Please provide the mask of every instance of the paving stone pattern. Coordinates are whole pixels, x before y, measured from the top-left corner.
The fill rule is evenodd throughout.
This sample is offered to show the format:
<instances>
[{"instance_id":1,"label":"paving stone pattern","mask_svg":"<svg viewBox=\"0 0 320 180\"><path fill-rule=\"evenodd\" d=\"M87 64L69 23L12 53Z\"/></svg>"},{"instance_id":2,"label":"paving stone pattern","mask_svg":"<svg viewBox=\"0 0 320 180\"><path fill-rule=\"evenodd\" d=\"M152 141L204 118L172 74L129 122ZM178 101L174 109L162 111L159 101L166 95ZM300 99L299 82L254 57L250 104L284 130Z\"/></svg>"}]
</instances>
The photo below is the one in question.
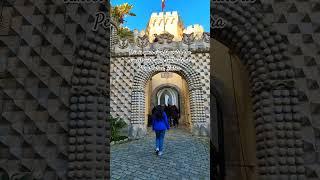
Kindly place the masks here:
<instances>
[{"instance_id":1,"label":"paving stone pattern","mask_svg":"<svg viewBox=\"0 0 320 180\"><path fill-rule=\"evenodd\" d=\"M123 144L118 144L111 146L111 179L117 179L136 180L144 179L148 180L159 179L171 179L169 180L178 179L194 179L205 180L209 179L210 174L209 163L209 143L208 138L201 138L192 136L187 130L181 128L177 129L172 129L166 132L164 147L164 154L161 156L157 156L154 151L155 145L155 134L149 128L147 137L138 140L134 140Z\"/></svg>"}]
</instances>

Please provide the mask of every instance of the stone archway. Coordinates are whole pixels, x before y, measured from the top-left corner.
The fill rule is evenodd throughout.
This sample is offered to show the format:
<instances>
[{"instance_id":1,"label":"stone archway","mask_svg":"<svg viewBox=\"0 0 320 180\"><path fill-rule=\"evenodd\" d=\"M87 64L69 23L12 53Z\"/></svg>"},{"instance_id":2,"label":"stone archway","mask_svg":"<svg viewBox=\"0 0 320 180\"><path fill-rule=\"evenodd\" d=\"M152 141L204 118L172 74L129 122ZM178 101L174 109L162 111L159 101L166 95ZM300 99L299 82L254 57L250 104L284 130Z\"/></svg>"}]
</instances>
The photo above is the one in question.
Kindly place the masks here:
<instances>
[{"instance_id":1,"label":"stone archway","mask_svg":"<svg viewBox=\"0 0 320 180\"><path fill-rule=\"evenodd\" d=\"M203 102L203 98L202 94L199 74L193 69L191 65L186 62L180 61L172 61L170 63L168 71L173 72L179 73L184 77L187 82L189 90L191 118L192 124L192 132L196 135L208 135L208 125L205 120L205 114ZM161 61L153 61L144 63L148 66L158 67L156 68L144 69L137 72L138 73L134 76L132 94L132 100L131 107L132 105L131 120L131 127L129 132L130 138L138 138L144 136L146 133L146 128L144 124L145 104L145 94L144 89L147 82L155 73L161 72L159 67L163 67L164 62L160 60Z\"/></svg>"},{"instance_id":2,"label":"stone archway","mask_svg":"<svg viewBox=\"0 0 320 180\"><path fill-rule=\"evenodd\" d=\"M258 179L305 179L305 170L303 157L303 142L301 134L301 116L298 110L298 92L295 86L294 80L294 73L287 50L287 45L283 38L278 32L274 30L266 23L262 23L263 17L259 3L251 4L232 3L220 4L212 3L212 12L214 12L220 17L228 21L224 28L212 30L211 37L226 45L238 55L249 73L249 77L253 102L253 109L256 128L256 143L258 174Z\"/></svg>"},{"instance_id":3,"label":"stone archway","mask_svg":"<svg viewBox=\"0 0 320 180\"><path fill-rule=\"evenodd\" d=\"M157 94L158 99L157 101L157 105L160 105L161 103L161 98L163 94L168 93L169 93L169 94L171 98L171 102L170 100L169 102L170 98L167 103L165 102L166 105L171 104L177 105L178 99L178 95L177 95L175 90L171 88L164 88L160 90Z\"/></svg>"},{"instance_id":4,"label":"stone archway","mask_svg":"<svg viewBox=\"0 0 320 180\"><path fill-rule=\"evenodd\" d=\"M165 88L173 88L180 96L182 93L182 91L177 85L169 83L165 83L165 84L160 85L153 90L151 96L151 97L155 97L159 91ZM152 99L151 104L155 105L157 102L154 101L154 99ZM180 107L183 101L183 99L180 99L179 107Z\"/></svg>"},{"instance_id":5,"label":"stone archway","mask_svg":"<svg viewBox=\"0 0 320 180\"><path fill-rule=\"evenodd\" d=\"M171 83L166 83L156 87L153 91L151 95L151 97L155 97L158 92L162 89L167 88L171 88L175 90L178 93L179 97L178 108L180 112L180 118L179 122L181 125L185 125L185 127L189 128L190 122L190 107L189 109L190 101L188 96L185 96L189 94L189 93L176 85ZM155 99L151 99L151 104L156 104ZM185 87L184 85L183 87Z\"/></svg>"}]
</instances>

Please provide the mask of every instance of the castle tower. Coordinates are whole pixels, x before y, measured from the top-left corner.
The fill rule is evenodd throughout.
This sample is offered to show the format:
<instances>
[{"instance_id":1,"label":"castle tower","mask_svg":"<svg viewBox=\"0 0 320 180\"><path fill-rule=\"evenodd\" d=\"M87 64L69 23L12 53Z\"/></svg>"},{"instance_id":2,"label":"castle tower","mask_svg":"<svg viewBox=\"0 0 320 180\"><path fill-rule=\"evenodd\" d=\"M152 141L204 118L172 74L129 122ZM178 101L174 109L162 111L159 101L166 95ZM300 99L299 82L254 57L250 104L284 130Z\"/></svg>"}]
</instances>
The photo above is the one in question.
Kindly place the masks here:
<instances>
[{"instance_id":1,"label":"castle tower","mask_svg":"<svg viewBox=\"0 0 320 180\"><path fill-rule=\"evenodd\" d=\"M186 29L184 29L183 33L188 34L194 33L195 38L196 40L201 39L203 34L204 30L203 26L202 26L198 24L196 24L188 26Z\"/></svg>"},{"instance_id":2,"label":"castle tower","mask_svg":"<svg viewBox=\"0 0 320 180\"><path fill-rule=\"evenodd\" d=\"M155 39L154 34L158 35L164 33L164 19L165 21L165 31L173 35L174 35L174 41L181 41L184 28L183 22L179 16L177 11L172 11L174 12L168 12L162 13L164 12L156 13L152 13L149 22L147 26L146 33L149 37L149 41L151 42Z\"/></svg>"}]
</instances>

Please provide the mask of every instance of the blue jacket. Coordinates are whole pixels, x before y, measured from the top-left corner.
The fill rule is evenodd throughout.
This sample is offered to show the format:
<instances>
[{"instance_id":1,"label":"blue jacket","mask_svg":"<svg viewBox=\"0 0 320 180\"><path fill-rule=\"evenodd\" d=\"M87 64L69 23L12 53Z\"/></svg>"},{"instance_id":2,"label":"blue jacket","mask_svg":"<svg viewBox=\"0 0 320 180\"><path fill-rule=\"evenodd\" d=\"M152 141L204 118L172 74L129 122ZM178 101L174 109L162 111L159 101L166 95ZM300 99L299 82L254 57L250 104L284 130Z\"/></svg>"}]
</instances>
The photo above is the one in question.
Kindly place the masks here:
<instances>
[{"instance_id":1,"label":"blue jacket","mask_svg":"<svg viewBox=\"0 0 320 180\"><path fill-rule=\"evenodd\" d=\"M159 120L155 118L157 117L152 117L152 120L153 130L165 130L170 129L170 125L169 125L167 116L165 112L163 112L163 120Z\"/></svg>"}]
</instances>

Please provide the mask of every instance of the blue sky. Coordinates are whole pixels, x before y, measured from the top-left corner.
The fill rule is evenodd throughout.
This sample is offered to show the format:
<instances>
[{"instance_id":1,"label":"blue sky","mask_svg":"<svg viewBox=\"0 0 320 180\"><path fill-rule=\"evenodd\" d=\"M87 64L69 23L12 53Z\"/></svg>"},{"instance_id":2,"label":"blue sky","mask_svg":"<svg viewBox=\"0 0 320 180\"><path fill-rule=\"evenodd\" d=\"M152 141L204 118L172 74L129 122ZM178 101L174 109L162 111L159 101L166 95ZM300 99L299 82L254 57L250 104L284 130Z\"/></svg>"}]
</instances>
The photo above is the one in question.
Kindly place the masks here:
<instances>
[{"instance_id":1,"label":"blue sky","mask_svg":"<svg viewBox=\"0 0 320 180\"><path fill-rule=\"evenodd\" d=\"M204 28L206 32L210 32L210 0L166 0L166 6L165 11L178 11L178 12L184 23L185 28L186 27L193 24L201 24ZM116 5L121 4L126 2L130 4L134 5L132 12L138 16L129 17L129 16L125 18L126 22L123 24L133 30L134 29L142 30L146 28L149 19L152 12L161 12L161 0L111 0L111 5Z\"/></svg>"}]
</instances>

